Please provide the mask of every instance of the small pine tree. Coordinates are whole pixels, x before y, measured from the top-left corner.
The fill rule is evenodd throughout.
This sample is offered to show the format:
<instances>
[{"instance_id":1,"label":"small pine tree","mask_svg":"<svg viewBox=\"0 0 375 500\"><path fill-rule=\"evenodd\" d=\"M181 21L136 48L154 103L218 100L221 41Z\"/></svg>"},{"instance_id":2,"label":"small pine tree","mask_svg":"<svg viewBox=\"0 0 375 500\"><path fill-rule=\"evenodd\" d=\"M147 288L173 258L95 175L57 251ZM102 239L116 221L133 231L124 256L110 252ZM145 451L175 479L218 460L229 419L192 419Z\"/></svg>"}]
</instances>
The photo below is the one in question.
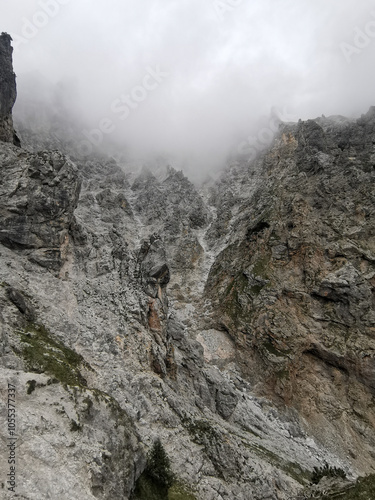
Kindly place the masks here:
<instances>
[{"instance_id":1,"label":"small pine tree","mask_svg":"<svg viewBox=\"0 0 375 500\"><path fill-rule=\"evenodd\" d=\"M174 482L174 476L170 468L170 461L161 443L159 438L154 444L154 445L149 454L148 459L148 464L146 470L146 472L150 478L161 486L168 489Z\"/></svg>"}]
</instances>

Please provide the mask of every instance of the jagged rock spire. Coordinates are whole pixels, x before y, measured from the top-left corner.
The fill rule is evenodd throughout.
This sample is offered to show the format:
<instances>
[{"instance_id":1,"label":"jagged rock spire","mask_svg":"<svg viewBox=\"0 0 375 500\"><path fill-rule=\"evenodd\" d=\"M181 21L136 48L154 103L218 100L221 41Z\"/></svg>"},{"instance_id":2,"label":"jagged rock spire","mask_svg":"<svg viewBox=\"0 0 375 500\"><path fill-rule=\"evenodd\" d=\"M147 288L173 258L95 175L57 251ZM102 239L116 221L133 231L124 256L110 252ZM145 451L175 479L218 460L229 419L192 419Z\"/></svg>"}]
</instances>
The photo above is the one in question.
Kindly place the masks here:
<instances>
[{"instance_id":1,"label":"jagged rock spire","mask_svg":"<svg viewBox=\"0 0 375 500\"><path fill-rule=\"evenodd\" d=\"M12 109L16 99L17 94L16 89L16 78L13 71L12 56L13 49L11 45L12 38L6 33L2 33L0 36L0 141L8 142L12 142L16 145L20 145L20 142L13 128Z\"/></svg>"}]
</instances>

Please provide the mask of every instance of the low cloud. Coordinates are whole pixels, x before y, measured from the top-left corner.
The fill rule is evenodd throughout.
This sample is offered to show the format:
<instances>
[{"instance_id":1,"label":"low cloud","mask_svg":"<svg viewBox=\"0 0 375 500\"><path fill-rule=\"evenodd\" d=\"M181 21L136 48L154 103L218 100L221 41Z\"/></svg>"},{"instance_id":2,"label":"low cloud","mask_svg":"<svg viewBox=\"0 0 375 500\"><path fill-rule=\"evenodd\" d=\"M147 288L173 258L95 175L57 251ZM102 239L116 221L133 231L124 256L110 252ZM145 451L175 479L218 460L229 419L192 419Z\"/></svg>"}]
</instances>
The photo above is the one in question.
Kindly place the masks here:
<instances>
[{"instance_id":1,"label":"low cloud","mask_svg":"<svg viewBox=\"0 0 375 500\"><path fill-rule=\"evenodd\" d=\"M259 133L255 130L259 123L269 124L275 111L303 119L325 114L361 115L373 104L375 37L375 8L371 0L354 3L350 0L302 0L255 0L251 2L238 0L113 0L104 3L97 0L17 0L2 7L0 29L12 34L14 41L14 65L18 78L19 100L14 113L21 115L31 98L55 108L55 119L74 120L79 130L77 142L82 152L90 150L91 145L111 143L135 156L162 154L173 157L198 173L223 164L228 153Z\"/></svg>"}]
</instances>

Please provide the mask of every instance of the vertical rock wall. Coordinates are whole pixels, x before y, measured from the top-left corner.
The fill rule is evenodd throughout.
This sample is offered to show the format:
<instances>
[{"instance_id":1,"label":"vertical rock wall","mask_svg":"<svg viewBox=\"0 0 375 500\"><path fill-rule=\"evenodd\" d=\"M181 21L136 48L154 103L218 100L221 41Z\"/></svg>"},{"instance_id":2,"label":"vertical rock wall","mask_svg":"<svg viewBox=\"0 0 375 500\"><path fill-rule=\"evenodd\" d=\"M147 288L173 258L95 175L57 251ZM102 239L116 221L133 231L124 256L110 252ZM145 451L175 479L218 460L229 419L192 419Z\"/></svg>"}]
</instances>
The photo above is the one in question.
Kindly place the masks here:
<instances>
[{"instance_id":1,"label":"vertical rock wall","mask_svg":"<svg viewBox=\"0 0 375 500\"><path fill-rule=\"evenodd\" d=\"M8 142L12 142L16 145L20 145L20 142L13 128L12 109L16 99L16 78L13 71L12 60L12 54L13 50L11 46L11 37L5 33L0 34L0 141Z\"/></svg>"}]
</instances>

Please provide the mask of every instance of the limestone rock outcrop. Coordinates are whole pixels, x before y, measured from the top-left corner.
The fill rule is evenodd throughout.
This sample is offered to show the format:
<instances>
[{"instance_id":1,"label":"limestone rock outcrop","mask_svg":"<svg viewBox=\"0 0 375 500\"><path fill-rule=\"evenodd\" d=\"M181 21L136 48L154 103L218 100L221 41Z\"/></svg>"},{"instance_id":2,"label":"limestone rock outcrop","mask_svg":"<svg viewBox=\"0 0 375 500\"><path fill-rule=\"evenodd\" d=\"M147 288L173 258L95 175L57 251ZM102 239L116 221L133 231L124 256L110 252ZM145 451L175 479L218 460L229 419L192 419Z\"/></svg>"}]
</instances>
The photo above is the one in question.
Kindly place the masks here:
<instances>
[{"instance_id":1,"label":"limestone rock outcrop","mask_svg":"<svg viewBox=\"0 0 375 500\"><path fill-rule=\"evenodd\" d=\"M5 33L0 34L0 141L11 142L16 145L20 144L19 140L13 128L12 109L16 99L16 78L13 71L12 58L12 54L13 50L11 46L11 37Z\"/></svg>"},{"instance_id":2,"label":"limestone rock outcrop","mask_svg":"<svg viewBox=\"0 0 375 500\"><path fill-rule=\"evenodd\" d=\"M374 294L375 236L374 213L375 151L374 147L375 127L374 107L357 121L322 118L284 127L272 148L259 161L259 167L263 173L263 180L251 199L242 205L241 213L231 234L232 243L221 252L211 269L206 288L206 295L214 304L216 328L226 330L236 343L243 372L259 393L297 409L310 425L314 434L337 450L343 456L350 455L359 466L372 469L373 449L375 443L373 401L375 311ZM366 436L366 445L359 444L358 430Z\"/></svg>"},{"instance_id":3,"label":"limestone rock outcrop","mask_svg":"<svg viewBox=\"0 0 375 500\"><path fill-rule=\"evenodd\" d=\"M235 158L217 179L198 188L166 162L154 168L96 154L86 159L69 159L68 151L47 151L45 145L60 144L56 135L35 126L27 137L43 149L38 152L17 148L9 137L0 146L0 377L2 394L7 394L8 382L16 388L16 427L21 444L17 449L17 496L29 500L56 498L63 500L144 500L148 498L185 498L189 500L288 500L308 497L327 488L349 489L355 476L373 473L375 466L375 301L375 233L374 218L375 114L373 108L358 120L330 117L283 125L270 149L251 162L244 157ZM309 485L315 469L346 474L348 479ZM157 448L165 469L156 469L152 454ZM0 475L4 479L9 471L6 460L0 460ZM0 426L2 443L8 438L6 425ZM3 485L2 499L15 498ZM12 89L0 80L0 94ZM168 485L154 479L167 476ZM5 404L0 408L5 421Z\"/></svg>"},{"instance_id":4,"label":"limestone rock outcrop","mask_svg":"<svg viewBox=\"0 0 375 500\"><path fill-rule=\"evenodd\" d=\"M77 169L71 161L59 152L41 152L36 155L4 144L0 152L2 167L2 175L0 181L0 243L14 250L23 252L28 255L29 259L37 262L47 268L59 271L65 261L70 237L70 227L73 222L73 213L77 205L80 189L80 181L77 175Z\"/></svg>"}]
</instances>

